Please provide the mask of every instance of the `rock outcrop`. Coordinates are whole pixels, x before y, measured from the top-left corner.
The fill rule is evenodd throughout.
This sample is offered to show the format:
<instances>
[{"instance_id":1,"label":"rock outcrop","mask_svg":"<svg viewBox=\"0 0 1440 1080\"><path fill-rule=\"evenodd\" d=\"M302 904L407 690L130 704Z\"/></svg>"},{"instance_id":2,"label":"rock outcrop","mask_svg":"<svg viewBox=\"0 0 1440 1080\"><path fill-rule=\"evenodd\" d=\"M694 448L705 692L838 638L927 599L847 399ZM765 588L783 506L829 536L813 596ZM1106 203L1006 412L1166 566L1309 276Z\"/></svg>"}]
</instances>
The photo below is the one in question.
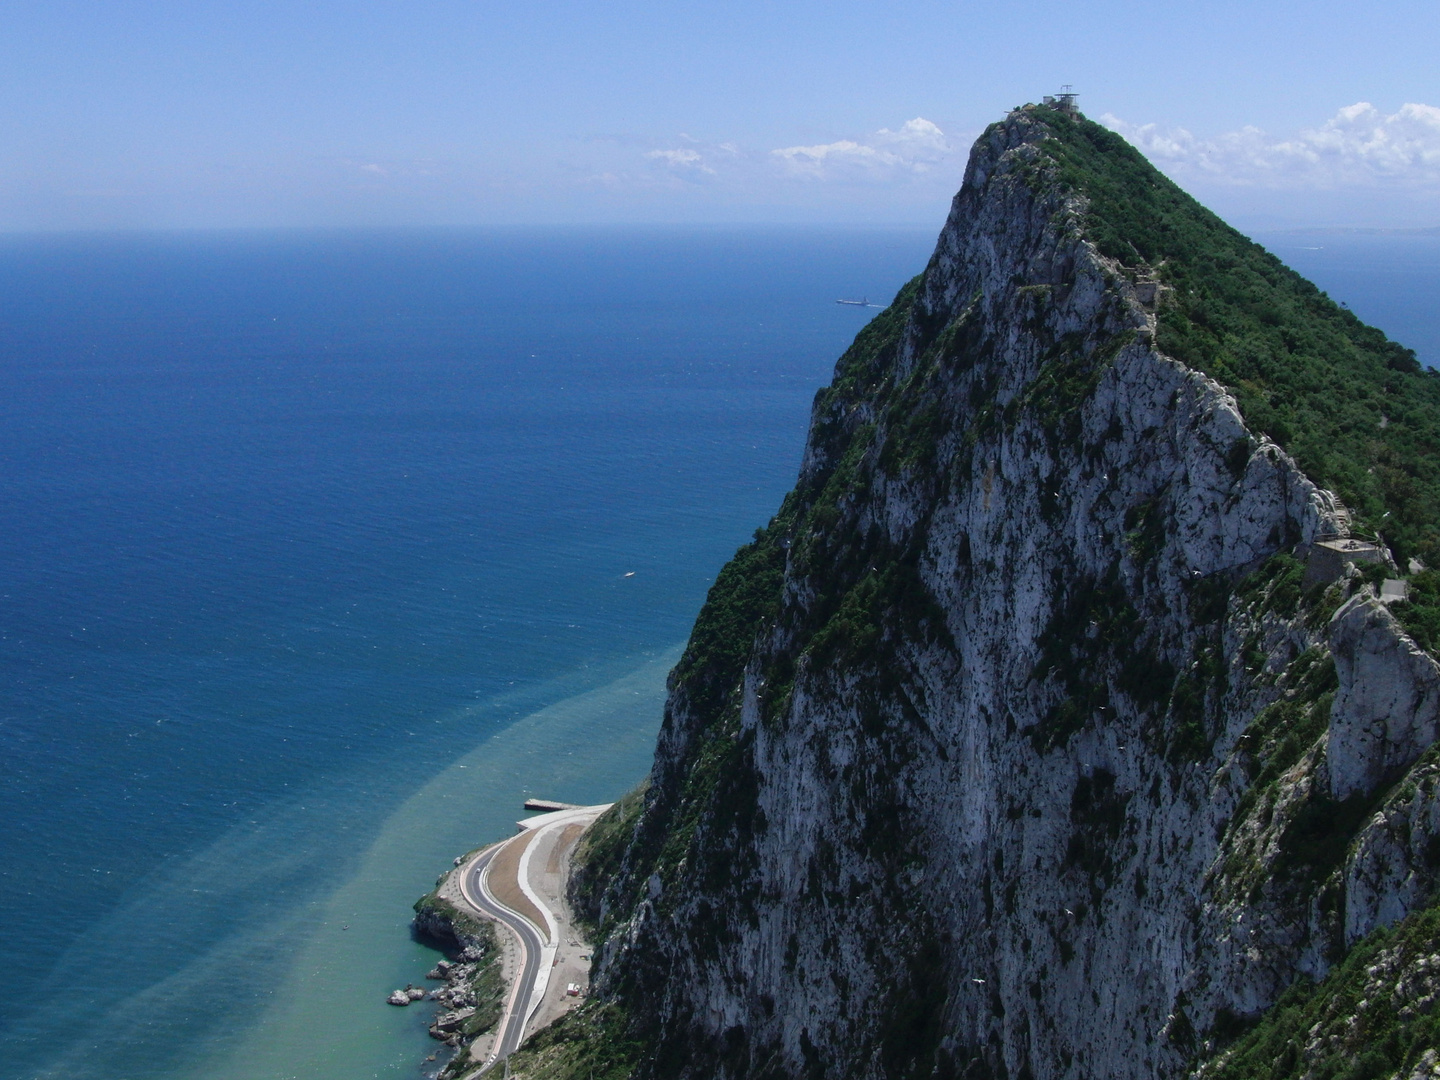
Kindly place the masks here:
<instances>
[{"instance_id":1,"label":"rock outcrop","mask_svg":"<svg viewBox=\"0 0 1440 1080\"><path fill-rule=\"evenodd\" d=\"M499 1019L504 988L501 972L500 945L492 923L483 922L462 910L450 898L455 887L450 871L437 881L436 890L414 903L413 932L448 949L454 958L440 961L425 976L446 984L428 993L418 988L406 988L411 999L427 998L440 1006L429 1028L430 1037L458 1048L491 1029ZM392 995L391 1004L400 1004Z\"/></svg>"},{"instance_id":2,"label":"rock outcrop","mask_svg":"<svg viewBox=\"0 0 1440 1080\"><path fill-rule=\"evenodd\" d=\"M1170 265L1150 265L1102 228L1065 140L1114 147L1082 121L1027 107L980 138L929 266L857 340L816 402L799 483L777 516L720 576L672 683L650 785L607 889L575 897L607 933L595 979L600 998L624 1010L640 1077L1178 1076L1219 1040L1261 1015L1298 977L1322 977L1354 941L1429 901L1440 824L1435 761L1440 670L1378 602L1358 571L1302 591L1304 546L1351 527L1345 507L1246 415L1228 385L1165 351ZM1204 213L1175 193L1176 215Z\"/></svg>"},{"instance_id":3,"label":"rock outcrop","mask_svg":"<svg viewBox=\"0 0 1440 1080\"><path fill-rule=\"evenodd\" d=\"M1331 794L1337 800L1368 793L1405 770L1440 737L1440 665L1407 637L1394 617L1372 594L1354 596L1333 618L1329 643L1339 676L1339 689L1330 716L1327 752Z\"/></svg>"}]
</instances>

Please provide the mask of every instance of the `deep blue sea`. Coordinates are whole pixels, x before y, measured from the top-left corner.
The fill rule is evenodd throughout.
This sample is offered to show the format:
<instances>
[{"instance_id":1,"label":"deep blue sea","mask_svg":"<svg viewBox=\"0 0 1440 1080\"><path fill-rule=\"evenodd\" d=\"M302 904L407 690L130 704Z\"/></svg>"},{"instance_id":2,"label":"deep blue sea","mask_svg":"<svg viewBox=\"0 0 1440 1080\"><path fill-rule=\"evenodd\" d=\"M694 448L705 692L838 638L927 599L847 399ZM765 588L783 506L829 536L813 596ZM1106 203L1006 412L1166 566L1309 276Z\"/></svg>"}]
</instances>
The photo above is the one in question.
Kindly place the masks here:
<instances>
[{"instance_id":1,"label":"deep blue sea","mask_svg":"<svg viewBox=\"0 0 1440 1080\"><path fill-rule=\"evenodd\" d=\"M927 260L934 236L918 231L524 231L39 238L0 240L0 821L4 824L0 879L0 1076L161 1077L219 1072L228 1053L243 1077L265 1050L236 1039L262 1019L309 945L316 908L353 880L405 802L493 735L542 709L645 676L625 717L592 700L598 744L572 747L597 759L540 792L572 801L614 798L645 775L668 652L682 642L717 568L778 505L798 466L810 400L870 311L835 304L840 295L886 299ZM458 853L512 829L521 791L548 781L539 765L519 763L432 826L416 823L401 849L430 849L399 885L379 942L352 925L357 953L392 947L406 961L408 905ZM377 1033L371 1059L308 1064L299 1076L411 1074L432 1047L417 1016L377 1005L378 1024L400 1024L398 1053ZM623 761L601 761L619 723L641 730Z\"/></svg>"},{"instance_id":2,"label":"deep blue sea","mask_svg":"<svg viewBox=\"0 0 1440 1080\"><path fill-rule=\"evenodd\" d=\"M1440 367L1440 235L1421 233L1368 234L1318 230L1313 232L1256 233L1253 238L1327 292L1334 300L1348 304L1362 320L1383 330L1392 338L1415 350L1420 360L1428 366Z\"/></svg>"},{"instance_id":3,"label":"deep blue sea","mask_svg":"<svg viewBox=\"0 0 1440 1080\"><path fill-rule=\"evenodd\" d=\"M434 956L406 936L409 904L457 854L510 830L525 792L579 802L613 799L645 774L665 678L717 568L777 506L797 471L810 400L871 310L834 304L843 295L884 303L928 258L935 230L525 230L0 238L0 973L0 1078L232 1078L424 1076L424 1014L383 1006L386 991L420 976ZM1434 363L1440 360L1440 239L1259 237L1332 294Z\"/></svg>"}]
</instances>

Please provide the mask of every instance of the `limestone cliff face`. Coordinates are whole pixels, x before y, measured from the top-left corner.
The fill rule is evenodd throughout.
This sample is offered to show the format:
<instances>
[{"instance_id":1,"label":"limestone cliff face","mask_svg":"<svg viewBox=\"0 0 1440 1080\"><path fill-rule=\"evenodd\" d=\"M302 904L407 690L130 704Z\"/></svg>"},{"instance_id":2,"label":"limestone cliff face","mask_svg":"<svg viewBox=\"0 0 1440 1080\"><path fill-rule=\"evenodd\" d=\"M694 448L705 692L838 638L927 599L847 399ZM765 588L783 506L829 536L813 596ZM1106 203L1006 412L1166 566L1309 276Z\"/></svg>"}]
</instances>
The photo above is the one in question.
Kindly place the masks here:
<instances>
[{"instance_id":1,"label":"limestone cliff face","mask_svg":"<svg viewBox=\"0 0 1440 1080\"><path fill-rule=\"evenodd\" d=\"M1440 736L1440 665L1405 637L1395 619L1373 597L1356 597L1334 616L1330 638L1341 687L1331 711L1328 756L1331 793L1337 800L1368 793L1406 768Z\"/></svg>"},{"instance_id":2,"label":"limestone cliff face","mask_svg":"<svg viewBox=\"0 0 1440 1080\"><path fill-rule=\"evenodd\" d=\"M1088 236L1085 198L1056 180L1044 146L1055 135L1044 110L1019 110L980 139L928 268L842 359L833 387L818 396L799 483L779 515L723 576L673 682L650 789L619 875L595 910L609 931L596 980L652 1039L641 1075L1148 1077L1180 1074L1213 1031L1265 1009L1300 973L1322 974L1348 943L1428 899L1440 819L1435 764L1424 758L1440 715L1440 672L1355 576L1301 596L1295 584L1307 544L1346 531L1342 508L1269 439L1250 429L1226 388L1156 349L1156 316L1165 306L1164 269L1106 259Z\"/></svg>"}]
</instances>

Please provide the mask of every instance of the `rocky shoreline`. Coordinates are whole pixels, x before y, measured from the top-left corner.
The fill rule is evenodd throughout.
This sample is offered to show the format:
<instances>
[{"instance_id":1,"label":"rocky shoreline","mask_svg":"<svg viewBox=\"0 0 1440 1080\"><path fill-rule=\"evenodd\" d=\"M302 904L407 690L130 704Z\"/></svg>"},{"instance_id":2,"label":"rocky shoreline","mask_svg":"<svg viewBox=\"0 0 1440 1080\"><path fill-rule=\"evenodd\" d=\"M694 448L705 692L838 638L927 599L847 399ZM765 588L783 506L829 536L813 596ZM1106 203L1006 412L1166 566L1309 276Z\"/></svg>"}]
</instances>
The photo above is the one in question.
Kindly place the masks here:
<instances>
[{"instance_id":1,"label":"rocky shoreline","mask_svg":"<svg viewBox=\"0 0 1440 1080\"><path fill-rule=\"evenodd\" d=\"M428 1029L431 1037L459 1051L491 1030L501 1017L504 985L501 969L501 950L493 925L460 910L441 894L449 874L438 880L436 890L417 900L412 924L416 936L439 946L450 958L438 961L425 978L444 982L445 986L428 991L411 985L393 992L387 1000L395 1006L405 1006L421 1000L435 1001L439 1009Z\"/></svg>"}]
</instances>

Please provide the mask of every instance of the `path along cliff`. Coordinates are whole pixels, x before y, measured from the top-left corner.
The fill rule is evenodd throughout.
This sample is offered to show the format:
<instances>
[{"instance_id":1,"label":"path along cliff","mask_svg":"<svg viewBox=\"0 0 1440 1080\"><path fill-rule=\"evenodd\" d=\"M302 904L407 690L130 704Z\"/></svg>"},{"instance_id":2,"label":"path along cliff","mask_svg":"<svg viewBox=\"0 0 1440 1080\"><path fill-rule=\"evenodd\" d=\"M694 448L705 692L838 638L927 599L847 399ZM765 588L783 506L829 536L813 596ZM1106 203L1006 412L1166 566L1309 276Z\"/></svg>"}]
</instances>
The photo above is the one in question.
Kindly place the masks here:
<instances>
[{"instance_id":1,"label":"path along cliff","mask_svg":"<svg viewBox=\"0 0 1440 1080\"><path fill-rule=\"evenodd\" d=\"M1274 1005L1320 1009L1327 976L1396 927L1410 948L1394 956L1384 1031L1338 1020L1290 1031L1288 1065L1270 1054L1265 1075L1327 1075L1331 1059L1356 1060L1356 1039L1389 1039L1370 1076L1426 1069L1437 943L1416 931L1440 873L1439 669L1429 650L1440 590L1425 564L1440 565L1440 379L1185 196L1118 137L1074 114L1027 105L980 137L929 265L857 339L816 401L799 483L776 515L720 574L672 681L648 789L614 809L574 880L573 898L602 934L593 1001L512 1062L518 1075L666 1077L1173 1077L1198 1069L1224 1076L1278 1030ZM1379 581L1413 575L1409 602L1381 604ZM1357 562L1322 558L1325 540L1359 537Z\"/></svg>"}]
</instances>

